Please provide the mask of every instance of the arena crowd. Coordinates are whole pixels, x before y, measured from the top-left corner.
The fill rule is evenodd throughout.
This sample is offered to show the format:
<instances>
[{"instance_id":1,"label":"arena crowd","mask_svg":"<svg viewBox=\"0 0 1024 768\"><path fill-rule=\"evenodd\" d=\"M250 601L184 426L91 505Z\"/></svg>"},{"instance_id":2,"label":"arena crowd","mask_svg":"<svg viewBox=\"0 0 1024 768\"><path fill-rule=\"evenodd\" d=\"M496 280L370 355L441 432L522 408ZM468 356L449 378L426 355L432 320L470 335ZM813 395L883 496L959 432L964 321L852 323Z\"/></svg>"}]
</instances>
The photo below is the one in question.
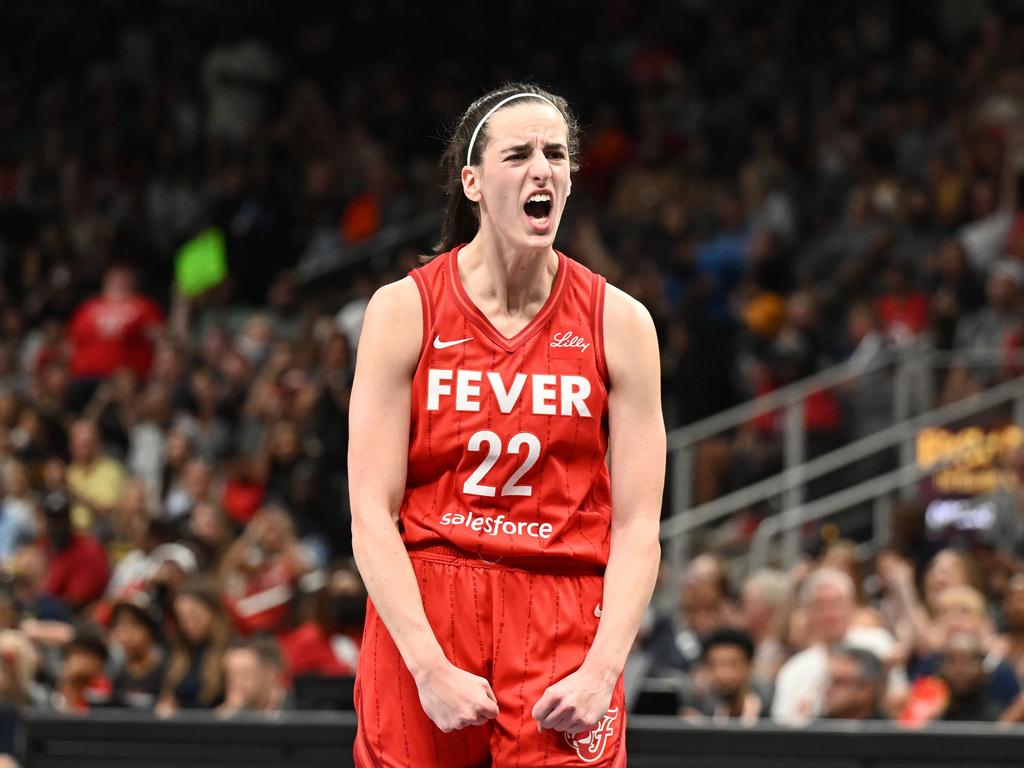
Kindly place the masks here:
<instances>
[{"instance_id":1,"label":"arena crowd","mask_svg":"<svg viewBox=\"0 0 1024 768\"><path fill-rule=\"evenodd\" d=\"M305 281L303 265L344 253L443 205L435 171L444 125L486 86L528 73L566 95L584 120L586 144L559 246L647 304L659 325L667 423L682 426L844 360L867 366L879 355L923 340L961 360L934 383L941 403L1021 374L1024 345L1024 220L1017 205L1024 158L1024 11L1017 2L890 4L677 0L653 5L601 2L583 17L570 2L549 3L545 24L572 27L577 46L524 47L533 15L527 2L512 2L508 35L448 49L435 41L472 37L476 17L385 2L314 3L248 14L191 0L164 3L151 15L127 3L56 4L44 15L20 0L5 6L0 69L0 658L0 748L27 706L83 711L98 707L275 711L295 705L295 677L352 674L366 596L351 560L345 474L347 403L362 310L374 288L414 267L436 233L413 233L382 260L346 262L329 279ZM792 571L762 570L733 587L723 560L708 552L690 563L671 611L652 611L631 662L635 710L799 724L818 718L1024 719L1024 564L1019 540L932 536L913 500L897 513L891 551L862 563L848 541L817 548ZM706 447L695 491L700 502L779 470L780 419L766 415ZM814 454L887 424L891 406L873 382L812 395L804 406L809 449ZM187 273L181 246L213 232L212 276ZM1000 493L1013 518L1020 516L1024 449L1003 457L1019 484ZM395 17L411 41L376 56L367 41L396 38Z\"/></svg>"}]
</instances>

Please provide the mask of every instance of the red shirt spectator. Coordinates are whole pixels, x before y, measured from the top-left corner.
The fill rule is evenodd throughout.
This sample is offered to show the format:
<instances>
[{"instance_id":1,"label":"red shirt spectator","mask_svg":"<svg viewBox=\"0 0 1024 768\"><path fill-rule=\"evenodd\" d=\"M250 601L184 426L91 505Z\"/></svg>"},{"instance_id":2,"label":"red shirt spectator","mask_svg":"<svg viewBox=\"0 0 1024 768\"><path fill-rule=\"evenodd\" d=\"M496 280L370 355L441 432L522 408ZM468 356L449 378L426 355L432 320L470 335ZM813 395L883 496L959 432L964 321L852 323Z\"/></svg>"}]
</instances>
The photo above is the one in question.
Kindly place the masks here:
<instances>
[{"instance_id":1,"label":"red shirt spectator","mask_svg":"<svg viewBox=\"0 0 1024 768\"><path fill-rule=\"evenodd\" d=\"M912 271L906 264L898 263L889 266L885 274L885 290L876 300L876 308L884 330L889 339L896 344L905 344L910 342L926 329L929 321L930 301L928 295L914 288Z\"/></svg>"},{"instance_id":2,"label":"red shirt spectator","mask_svg":"<svg viewBox=\"0 0 1024 768\"><path fill-rule=\"evenodd\" d=\"M351 654L352 660L347 659L338 653L335 642L340 639L358 653L358 642L347 636L330 636L318 622L310 621L298 627L280 638L279 642L285 658L289 675L294 676L312 674L346 676L355 674L355 655Z\"/></svg>"},{"instance_id":3,"label":"red shirt spectator","mask_svg":"<svg viewBox=\"0 0 1024 768\"><path fill-rule=\"evenodd\" d=\"M44 588L47 593L61 599L68 605L75 608L90 603L101 596L108 580L109 570L106 555L100 543L91 536L75 533L66 547L59 551L50 550L51 557Z\"/></svg>"},{"instance_id":4,"label":"red shirt spectator","mask_svg":"<svg viewBox=\"0 0 1024 768\"><path fill-rule=\"evenodd\" d=\"M49 562L44 587L45 592L60 599L72 609L77 609L100 598L109 579L109 567L105 550L94 537L73 530L70 518L70 507L66 496L58 491L45 495L42 505L46 521L46 546Z\"/></svg>"},{"instance_id":5,"label":"red shirt spectator","mask_svg":"<svg viewBox=\"0 0 1024 768\"><path fill-rule=\"evenodd\" d=\"M884 328L890 339L897 343L903 343L916 337L928 326L930 304L927 296L923 294L904 295L888 294L877 298L877 309Z\"/></svg>"},{"instance_id":6,"label":"red shirt spectator","mask_svg":"<svg viewBox=\"0 0 1024 768\"><path fill-rule=\"evenodd\" d=\"M247 635L257 632L270 632L280 635L292 628L292 604L298 579L309 570L304 553L295 535L294 527L288 514L278 507L268 506L258 511L247 526L243 535L234 542L225 554L223 564L225 578L222 597L239 633Z\"/></svg>"},{"instance_id":7,"label":"red shirt spectator","mask_svg":"<svg viewBox=\"0 0 1024 768\"><path fill-rule=\"evenodd\" d=\"M279 632L286 628L291 617L291 606L295 591L296 576L289 564L283 560L277 559L263 564L256 570L250 572L243 582L229 588L224 596L225 602L239 633L246 636L259 632Z\"/></svg>"},{"instance_id":8,"label":"red shirt spectator","mask_svg":"<svg viewBox=\"0 0 1024 768\"><path fill-rule=\"evenodd\" d=\"M135 292L134 276L130 269L116 266L105 274L102 294L86 301L78 307L70 322L67 336L72 346L70 365L73 376L80 379L106 378L122 367L127 367L142 379L147 377L152 359L152 343L155 335L165 322L164 316L157 304L150 299Z\"/></svg>"}]
</instances>

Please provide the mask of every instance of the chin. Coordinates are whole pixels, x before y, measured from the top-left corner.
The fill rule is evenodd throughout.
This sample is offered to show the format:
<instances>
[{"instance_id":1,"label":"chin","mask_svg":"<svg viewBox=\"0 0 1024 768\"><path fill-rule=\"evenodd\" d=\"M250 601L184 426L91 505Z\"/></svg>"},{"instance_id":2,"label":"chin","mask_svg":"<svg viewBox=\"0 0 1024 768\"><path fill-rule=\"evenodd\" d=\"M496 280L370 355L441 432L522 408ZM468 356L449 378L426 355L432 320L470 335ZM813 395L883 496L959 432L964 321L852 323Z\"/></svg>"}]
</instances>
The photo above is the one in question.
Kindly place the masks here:
<instances>
[{"instance_id":1,"label":"chin","mask_svg":"<svg viewBox=\"0 0 1024 768\"><path fill-rule=\"evenodd\" d=\"M555 239L554 233L540 235L528 235L525 240L525 245L531 250L550 248L552 247Z\"/></svg>"}]
</instances>

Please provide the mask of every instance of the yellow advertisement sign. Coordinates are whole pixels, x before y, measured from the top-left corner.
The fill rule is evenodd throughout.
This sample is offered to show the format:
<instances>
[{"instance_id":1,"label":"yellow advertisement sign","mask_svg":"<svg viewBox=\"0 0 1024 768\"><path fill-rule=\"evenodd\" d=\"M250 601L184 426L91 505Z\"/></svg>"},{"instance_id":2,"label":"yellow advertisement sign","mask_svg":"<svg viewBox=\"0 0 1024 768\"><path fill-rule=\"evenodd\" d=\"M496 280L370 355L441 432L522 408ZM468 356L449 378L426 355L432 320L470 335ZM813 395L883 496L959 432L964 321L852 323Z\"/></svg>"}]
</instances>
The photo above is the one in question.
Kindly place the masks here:
<instances>
[{"instance_id":1,"label":"yellow advertisement sign","mask_svg":"<svg viewBox=\"0 0 1024 768\"><path fill-rule=\"evenodd\" d=\"M1016 483L1015 474L1005 468L1004 457L1024 444L1024 429L1014 424L1000 429L987 430L977 427L970 427L957 431L952 431L942 428L927 428L918 433L916 440L916 460L919 467L927 469L956 458L951 464L934 475L934 484L937 490L944 493L974 495L987 493L999 487L1010 487Z\"/></svg>"}]
</instances>

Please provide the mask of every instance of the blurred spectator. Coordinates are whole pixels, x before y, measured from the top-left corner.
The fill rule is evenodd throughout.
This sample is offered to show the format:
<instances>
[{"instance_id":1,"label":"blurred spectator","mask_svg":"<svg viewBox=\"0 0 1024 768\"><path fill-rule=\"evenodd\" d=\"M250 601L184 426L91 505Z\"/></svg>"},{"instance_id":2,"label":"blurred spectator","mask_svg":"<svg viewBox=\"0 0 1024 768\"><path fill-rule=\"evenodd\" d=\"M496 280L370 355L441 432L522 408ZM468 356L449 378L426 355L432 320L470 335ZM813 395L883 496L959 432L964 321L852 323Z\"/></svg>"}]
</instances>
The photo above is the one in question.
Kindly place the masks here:
<instances>
[{"instance_id":1,"label":"blurred spectator","mask_svg":"<svg viewBox=\"0 0 1024 768\"><path fill-rule=\"evenodd\" d=\"M208 135L214 139L223 139L237 143L244 142L266 117L264 113L270 89L280 75L280 66L272 50L263 42L254 38L231 37L222 41L211 50L202 63L202 82L208 99L207 126Z\"/></svg>"},{"instance_id":2,"label":"blurred spectator","mask_svg":"<svg viewBox=\"0 0 1024 768\"><path fill-rule=\"evenodd\" d=\"M21 462L12 459L3 465L3 498L0 502L0 562L7 562L20 546L32 542L37 536L35 513L37 504L31 487L27 469Z\"/></svg>"},{"instance_id":3,"label":"blurred spectator","mask_svg":"<svg viewBox=\"0 0 1024 768\"><path fill-rule=\"evenodd\" d=\"M861 437L874 433L890 424L893 412L890 376L883 364L888 350L888 342L884 333L878 311L869 303L861 301L853 303L847 314L846 331L847 345L851 351L846 361L851 369L852 377L840 387L839 393L847 410L852 436Z\"/></svg>"},{"instance_id":4,"label":"blurred spectator","mask_svg":"<svg viewBox=\"0 0 1024 768\"><path fill-rule=\"evenodd\" d=\"M197 504L213 502L214 496L214 476L211 466L203 459L193 458L186 462L181 472L180 481L169 488L164 501L163 514L166 519L179 524L190 515Z\"/></svg>"},{"instance_id":5,"label":"blurred spectator","mask_svg":"<svg viewBox=\"0 0 1024 768\"><path fill-rule=\"evenodd\" d=\"M983 176L976 179L971 190L970 207L971 221L960 228L958 235L972 266L981 272L989 271L993 263L1004 253L1007 238L1010 233L1018 200L1017 156L1018 128L1014 126L1009 129L1003 148L1000 179L997 183Z\"/></svg>"},{"instance_id":6,"label":"blurred spectator","mask_svg":"<svg viewBox=\"0 0 1024 768\"><path fill-rule=\"evenodd\" d=\"M227 514L236 525L245 525L250 521L264 500L265 488L257 459L251 456L237 455L227 460L224 467L225 477L221 504Z\"/></svg>"},{"instance_id":7,"label":"blurred spectator","mask_svg":"<svg viewBox=\"0 0 1024 768\"><path fill-rule=\"evenodd\" d=\"M842 643L871 650L881 657L887 657L892 653L894 642L884 629L851 627L856 607L856 594L853 582L847 573L829 568L821 568L808 575L801 588L800 605L806 613L806 618L813 645L791 657L782 667L776 679L776 688L772 708L772 718L778 723L788 725L802 725L819 716L823 710L828 677L828 654L830 649Z\"/></svg>"},{"instance_id":8,"label":"blurred spectator","mask_svg":"<svg viewBox=\"0 0 1024 768\"><path fill-rule=\"evenodd\" d=\"M111 519L116 503L120 497L125 480L125 472L121 463L110 457L102 454L99 433L96 423L82 419L75 422L70 429L70 448L71 462L67 469L67 486L73 502L71 513L73 523L78 529L89 530L96 526L110 530Z\"/></svg>"},{"instance_id":9,"label":"blurred spectator","mask_svg":"<svg viewBox=\"0 0 1024 768\"><path fill-rule=\"evenodd\" d=\"M30 708L45 704L45 692L35 679L38 668L38 654L31 642L24 634L16 630L5 629L0 632L0 751L11 752L16 748L17 731L24 713Z\"/></svg>"},{"instance_id":10,"label":"blurred spectator","mask_svg":"<svg viewBox=\"0 0 1024 768\"><path fill-rule=\"evenodd\" d=\"M312 618L280 638L281 649L286 660L288 672L292 677L305 674L338 675L355 675L367 600L366 591L355 569L342 564L332 569L324 584L315 587ZM320 574L314 571L306 579Z\"/></svg>"},{"instance_id":11,"label":"blurred spectator","mask_svg":"<svg viewBox=\"0 0 1024 768\"><path fill-rule=\"evenodd\" d=\"M136 421L139 396L139 380L135 373L127 368L121 368L115 374L98 385L92 398L82 410L84 419L95 422L104 451L121 462L127 455L130 439L130 431Z\"/></svg>"},{"instance_id":12,"label":"blurred spectator","mask_svg":"<svg viewBox=\"0 0 1024 768\"><path fill-rule=\"evenodd\" d=\"M342 334L350 350L357 350L358 342L366 307L375 288L372 282L363 275L359 275L353 283L353 296L338 312L334 320L337 330Z\"/></svg>"},{"instance_id":13,"label":"blurred spectator","mask_svg":"<svg viewBox=\"0 0 1024 768\"><path fill-rule=\"evenodd\" d=\"M735 629L719 629L705 639L703 647L703 663L706 668L709 684L708 696L693 702L684 702L683 709L684 714L696 713L708 717L717 722L735 719L746 725L754 724L760 718L768 715L771 699L771 691L752 677L754 649L752 638L744 631Z\"/></svg>"},{"instance_id":14,"label":"blurred spectator","mask_svg":"<svg viewBox=\"0 0 1024 768\"><path fill-rule=\"evenodd\" d=\"M44 588L48 594L61 600L71 609L77 611L102 596L109 577L109 569L106 554L97 540L90 535L75 530L71 518L71 511L67 497L58 492L51 492L42 498L42 508L45 518L47 552L49 560Z\"/></svg>"},{"instance_id":15,"label":"blurred spectator","mask_svg":"<svg viewBox=\"0 0 1024 768\"><path fill-rule=\"evenodd\" d=\"M285 682L286 678L285 666L280 648L272 636L255 636L245 641L237 642L228 648L224 658L225 686L224 702L217 708L218 715L227 716L244 711L252 712L275 713L294 706Z\"/></svg>"},{"instance_id":16,"label":"blurred spectator","mask_svg":"<svg viewBox=\"0 0 1024 768\"><path fill-rule=\"evenodd\" d=\"M106 533L108 551L113 561L119 561L132 547L137 540L140 532L147 526L153 516L148 505L146 489L140 478L130 476L125 479L120 496L117 501L109 521L109 529Z\"/></svg>"},{"instance_id":17,"label":"blurred spectator","mask_svg":"<svg viewBox=\"0 0 1024 768\"><path fill-rule=\"evenodd\" d=\"M122 265L108 269L104 276L101 295L86 301L77 308L68 328L68 340L71 346L70 370L80 390L78 404L84 405L95 386L96 381L112 376L120 367L127 367L143 380L147 378L152 360L152 346L157 334L164 324L164 315L154 301L136 292L134 269Z\"/></svg>"},{"instance_id":18,"label":"blurred spectator","mask_svg":"<svg viewBox=\"0 0 1024 768\"><path fill-rule=\"evenodd\" d=\"M850 539L839 539L828 544L818 561L820 566L826 568L833 568L844 572L850 577L855 589L857 608L850 622L854 626L874 626L879 624L883 621L878 614L868 603L868 598L865 592L864 577L857 551L857 545Z\"/></svg>"},{"instance_id":19,"label":"blurred spectator","mask_svg":"<svg viewBox=\"0 0 1024 768\"><path fill-rule=\"evenodd\" d=\"M199 368L191 373L189 392L191 403L191 412L187 417L180 419L178 423L190 437L197 450L198 456L211 466L224 459L228 452L231 442L230 426L220 414L221 404L221 394L218 390L218 383L210 370L203 368Z\"/></svg>"},{"instance_id":20,"label":"blurred spectator","mask_svg":"<svg viewBox=\"0 0 1024 768\"><path fill-rule=\"evenodd\" d=\"M822 717L829 719L868 720L887 719L882 707L885 698L886 676L885 668L877 656L867 650L841 645L830 652L828 662L828 680Z\"/></svg>"},{"instance_id":21,"label":"blurred spectator","mask_svg":"<svg viewBox=\"0 0 1024 768\"><path fill-rule=\"evenodd\" d=\"M967 261L967 257L962 245L956 239L948 239L940 245L931 261L928 286L933 297L932 307L932 323L936 346L940 349L952 349L958 324L963 317L972 315L982 308L986 300L985 287Z\"/></svg>"},{"instance_id":22,"label":"blurred spectator","mask_svg":"<svg viewBox=\"0 0 1024 768\"><path fill-rule=\"evenodd\" d=\"M237 533L227 517L215 504L204 501L193 506L183 532L183 538L191 548L196 556L198 568L202 571L220 572L224 558Z\"/></svg>"},{"instance_id":23,"label":"blurred spectator","mask_svg":"<svg viewBox=\"0 0 1024 768\"><path fill-rule=\"evenodd\" d=\"M926 567L923 580L924 601L918 596L913 565L890 552L883 553L878 557L877 572L888 593L882 608L901 643L917 655L928 655L941 647L945 640L941 628L932 617L937 615L939 595L952 587L969 585L973 579L971 565L964 554L949 548L937 553Z\"/></svg>"},{"instance_id":24,"label":"blurred spectator","mask_svg":"<svg viewBox=\"0 0 1024 768\"><path fill-rule=\"evenodd\" d=\"M999 719L1006 706L995 699L988 684L989 675L985 668L986 652L979 637L971 634L954 634L947 642L943 650L939 674L949 689L949 702L940 719L947 721L984 721L993 722Z\"/></svg>"},{"instance_id":25,"label":"blurred spectator","mask_svg":"<svg viewBox=\"0 0 1024 768\"><path fill-rule=\"evenodd\" d=\"M3 680L3 689L0 695L5 705L10 705L20 711L44 703L44 692L35 678L39 667L39 655L36 649L24 634L16 630L6 629L0 631L0 657Z\"/></svg>"},{"instance_id":26,"label":"blurred spectator","mask_svg":"<svg viewBox=\"0 0 1024 768\"><path fill-rule=\"evenodd\" d=\"M755 648L752 673L755 679L765 682L773 681L786 656L782 640L785 624L788 618L791 589L789 579L783 571L763 569L752 574L744 583L741 592L742 626L749 632Z\"/></svg>"},{"instance_id":27,"label":"blurred spectator","mask_svg":"<svg viewBox=\"0 0 1024 768\"><path fill-rule=\"evenodd\" d=\"M170 437L167 433L171 421L172 409L167 385L154 381L141 393L134 422L130 430L128 452L125 462L127 469L142 482L146 492L146 508L155 511L160 508L165 482L165 467L172 458L170 454ZM178 442L187 449L188 442L182 433ZM181 456L174 456L179 461L183 460Z\"/></svg>"},{"instance_id":28,"label":"blurred spectator","mask_svg":"<svg viewBox=\"0 0 1024 768\"><path fill-rule=\"evenodd\" d=\"M310 569L308 559L296 537L292 521L282 508L270 506L264 508L255 515L242 534L230 547L224 557L223 566L224 599L237 630L244 635L260 632L280 633L286 630L293 618L292 612L297 580Z\"/></svg>"},{"instance_id":29,"label":"blurred spectator","mask_svg":"<svg viewBox=\"0 0 1024 768\"><path fill-rule=\"evenodd\" d=\"M113 700L120 706L138 709L153 710L157 702L166 673L167 657L163 648L162 617L158 608L144 592L137 592L124 598L114 606L111 620L110 637L123 654L120 670L113 679Z\"/></svg>"},{"instance_id":30,"label":"blurred spectator","mask_svg":"<svg viewBox=\"0 0 1024 768\"><path fill-rule=\"evenodd\" d=\"M220 601L211 586L200 581L194 581L187 584L174 599L174 612L179 635L173 647L157 707L158 714L168 715L179 709L214 708L222 703L224 695L224 654L229 642L229 626Z\"/></svg>"},{"instance_id":31,"label":"blurred spectator","mask_svg":"<svg viewBox=\"0 0 1024 768\"><path fill-rule=\"evenodd\" d=\"M950 587L939 595L936 602L938 627L942 640L939 652L926 656L913 663L909 671L914 678L938 675L944 678L945 653L955 638L961 646L965 638L970 639L972 644L981 650L982 680L987 693L997 704L1000 712L1011 704L1020 693L1021 689L1013 670L1006 662L990 649L993 634L984 599L980 592L970 587ZM958 650L954 662L964 661L964 654Z\"/></svg>"},{"instance_id":32,"label":"blurred spectator","mask_svg":"<svg viewBox=\"0 0 1024 768\"><path fill-rule=\"evenodd\" d=\"M687 566L680 587L678 607L674 613L657 617L651 630L644 640L644 652L648 659L650 673L655 676L667 670L688 670L698 662L702 653L702 639L717 629L738 623L728 580L723 561L714 555L702 554L693 559Z\"/></svg>"},{"instance_id":33,"label":"blurred spectator","mask_svg":"<svg viewBox=\"0 0 1024 768\"><path fill-rule=\"evenodd\" d=\"M173 540L175 533L172 527L162 520L140 520L134 522L130 532L131 536L127 543L131 548L121 556L114 567L106 591L106 598L117 599L128 591L142 589L147 585L160 565L151 554L162 545L169 543Z\"/></svg>"},{"instance_id":34,"label":"blurred spectator","mask_svg":"<svg viewBox=\"0 0 1024 768\"><path fill-rule=\"evenodd\" d=\"M64 649L64 660L54 694L54 708L64 711L77 712L86 712L95 707L106 706L111 703L112 685L104 670L109 656L106 644L101 634L93 629L83 629L76 632L70 643Z\"/></svg>"},{"instance_id":35,"label":"blurred spectator","mask_svg":"<svg viewBox=\"0 0 1024 768\"><path fill-rule=\"evenodd\" d=\"M991 351L1004 351L1020 322L1024 289L1024 264L1017 261L1003 260L994 265L986 283L987 305L973 314L966 317L958 324L954 343L961 356L961 363L951 370L945 386L944 399L949 401L973 392L986 385L994 383L999 370L999 357L991 357Z\"/></svg>"},{"instance_id":36,"label":"blurred spectator","mask_svg":"<svg viewBox=\"0 0 1024 768\"><path fill-rule=\"evenodd\" d=\"M882 323L882 328L890 342L898 346L908 346L927 328L929 317L929 299L926 294L915 289L913 283L913 270L910 264L897 262L889 265L884 277L885 285L876 302L877 313Z\"/></svg>"},{"instance_id":37,"label":"blurred spectator","mask_svg":"<svg viewBox=\"0 0 1024 768\"><path fill-rule=\"evenodd\" d=\"M9 563L12 580L11 588L14 600L26 617L46 621L70 622L73 617L68 607L63 600L47 592L46 585L48 578L48 555L42 546L33 544L21 547L15 554Z\"/></svg>"},{"instance_id":38,"label":"blurred spectator","mask_svg":"<svg viewBox=\"0 0 1024 768\"><path fill-rule=\"evenodd\" d=\"M1024 573L1016 573L1009 581L1002 603L1002 615L1006 630L1004 634L999 636L993 646L993 651L1005 660L1013 669L1020 683L1024 678Z\"/></svg>"},{"instance_id":39,"label":"blurred spectator","mask_svg":"<svg viewBox=\"0 0 1024 768\"><path fill-rule=\"evenodd\" d=\"M180 591L195 577L199 576L197 560L191 549L179 542L169 542L156 547L149 556L154 569L149 578L148 591L164 615L177 615L176 599Z\"/></svg>"}]
</instances>

